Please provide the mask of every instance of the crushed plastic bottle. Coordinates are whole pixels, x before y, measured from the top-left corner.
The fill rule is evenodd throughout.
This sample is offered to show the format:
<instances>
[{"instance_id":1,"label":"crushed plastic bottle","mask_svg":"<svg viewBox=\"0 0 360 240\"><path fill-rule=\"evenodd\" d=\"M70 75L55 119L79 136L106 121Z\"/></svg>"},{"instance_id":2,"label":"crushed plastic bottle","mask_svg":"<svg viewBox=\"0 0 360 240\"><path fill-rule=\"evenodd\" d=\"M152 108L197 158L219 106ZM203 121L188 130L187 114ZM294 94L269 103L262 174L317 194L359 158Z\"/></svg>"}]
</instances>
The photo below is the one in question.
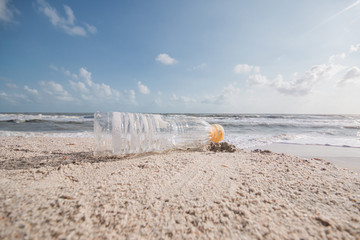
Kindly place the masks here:
<instances>
[{"instance_id":1,"label":"crushed plastic bottle","mask_svg":"<svg viewBox=\"0 0 360 240\"><path fill-rule=\"evenodd\" d=\"M95 145L94 156L115 155L119 155L157 151L161 151L174 148L197 147L202 145L210 141L215 142L220 142L224 137L224 130L222 126L217 124L212 125L201 119L195 117L179 115L167 115L147 114L135 113L107 112L103 113L97 112L94 116L94 125Z\"/></svg>"}]
</instances>

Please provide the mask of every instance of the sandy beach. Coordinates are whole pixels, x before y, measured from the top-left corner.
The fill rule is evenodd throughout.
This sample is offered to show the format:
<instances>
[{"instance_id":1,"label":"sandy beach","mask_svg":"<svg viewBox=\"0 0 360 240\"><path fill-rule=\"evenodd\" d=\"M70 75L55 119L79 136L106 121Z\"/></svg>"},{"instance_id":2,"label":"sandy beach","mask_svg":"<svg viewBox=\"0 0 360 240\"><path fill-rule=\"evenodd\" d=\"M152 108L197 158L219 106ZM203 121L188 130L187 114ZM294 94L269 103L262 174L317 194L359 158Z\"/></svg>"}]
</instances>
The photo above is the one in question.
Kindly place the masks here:
<instances>
[{"instance_id":1,"label":"sandy beach","mask_svg":"<svg viewBox=\"0 0 360 240\"><path fill-rule=\"evenodd\" d=\"M183 239L360 239L360 178L358 173L319 158L308 159L261 150L255 151L215 152L203 149L189 150L173 150L161 153L152 153L122 157L93 157L93 140L85 138L41 138L3 137L0 140L0 239Z\"/></svg>"}]
</instances>

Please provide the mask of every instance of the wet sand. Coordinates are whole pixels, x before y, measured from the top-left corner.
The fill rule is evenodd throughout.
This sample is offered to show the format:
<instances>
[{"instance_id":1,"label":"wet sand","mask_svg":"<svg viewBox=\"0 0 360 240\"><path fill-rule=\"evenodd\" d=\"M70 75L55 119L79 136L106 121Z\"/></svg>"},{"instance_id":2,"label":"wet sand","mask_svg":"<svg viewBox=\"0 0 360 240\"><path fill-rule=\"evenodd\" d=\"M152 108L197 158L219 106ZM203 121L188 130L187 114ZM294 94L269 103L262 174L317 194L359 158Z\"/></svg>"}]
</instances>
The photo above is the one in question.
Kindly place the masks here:
<instances>
[{"instance_id":1,"label":"wet sand","mask_svg":"<svg viewBox=\"0 0 360 240\"><path fill-rule=\"evenodd\" d=\"M360 148L340 147L329 146L309 145L285 144L274 143L270 145L259 147L264 150L267 149L277 153L282 153L289 154L308 159L318 158L323 159L332 163L339 167L344 168L355 171L360 174Z\"/></svg>"},{"instance_id":2,"label":"wet sand","mask_svg":"<svg viewBox=\"0 0 360 240\"><path fill-rule=\"evenodd\" d=\"M141 238L162 239L321 239L360 239L360 178L356 172L344 169L319 158L308 159L260 150L256 151L214 152L202 149L192 150L179 150L122 157L92 157L92 139L58 138L31 138L7 137L0 139L0 239L137 239Z\"/></svg>"}]
</instances>

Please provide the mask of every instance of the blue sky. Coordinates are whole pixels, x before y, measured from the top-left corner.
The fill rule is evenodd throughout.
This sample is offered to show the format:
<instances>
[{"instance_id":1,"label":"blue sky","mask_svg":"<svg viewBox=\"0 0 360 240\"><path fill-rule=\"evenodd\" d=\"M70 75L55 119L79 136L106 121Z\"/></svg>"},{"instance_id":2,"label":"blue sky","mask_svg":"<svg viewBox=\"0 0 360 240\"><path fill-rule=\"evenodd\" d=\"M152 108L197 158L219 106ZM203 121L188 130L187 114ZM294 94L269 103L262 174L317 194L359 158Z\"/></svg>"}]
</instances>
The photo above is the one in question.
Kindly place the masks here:
<instances>
[{"instance_id":1,"label":"blue sky","mask_svg":"<svg viewBox=\"0 0 360 240\"><path fill-rule=\"evenodd\" d=\"M0 0L0 111L5 112L27 111L74 112L111 111L148 112L239 113L339 113L360 114L360 0L278 1L221 1L217 0L177 1L136 1L34 0L30 1L12 0Z\"/></svg>"}]
</instances>

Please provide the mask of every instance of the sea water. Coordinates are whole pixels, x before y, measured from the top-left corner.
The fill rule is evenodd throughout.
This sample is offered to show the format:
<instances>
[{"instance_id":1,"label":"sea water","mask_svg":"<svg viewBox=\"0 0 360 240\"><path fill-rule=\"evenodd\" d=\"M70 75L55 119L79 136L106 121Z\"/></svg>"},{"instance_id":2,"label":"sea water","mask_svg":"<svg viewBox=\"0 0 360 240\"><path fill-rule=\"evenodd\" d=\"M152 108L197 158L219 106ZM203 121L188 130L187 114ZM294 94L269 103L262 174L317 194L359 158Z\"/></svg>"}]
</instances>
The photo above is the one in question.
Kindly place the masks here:
<instances>
[{"instance_id":1,"label":"sea water","mask_svg":"<svg viewBox=\"0 0 360 240\"><path fill-rule=\"evenodd\" d=\"M212 124L221 124L225 130L225 141L233 144L239 148L249 148L265 146L274 143L278 143L306 145L334 146L348 148L360 148L360 115L304 115L282 114L180 114L194 116L200 118ZM93 137L93 113L0 113L0 136L18 136L27 137L40 136L63 137Z\"/></svg>"},{"instance_id":2,"label":"sea water","mask_svg":"<svg viewBox=\"0 0 360 240\"><path fill-rule=\"evenodd\" d=\"M11 136L34 137L48 136L53 137L93 137L93 113L0 113L0 136Z\"/></svg>"}]
</instances>

